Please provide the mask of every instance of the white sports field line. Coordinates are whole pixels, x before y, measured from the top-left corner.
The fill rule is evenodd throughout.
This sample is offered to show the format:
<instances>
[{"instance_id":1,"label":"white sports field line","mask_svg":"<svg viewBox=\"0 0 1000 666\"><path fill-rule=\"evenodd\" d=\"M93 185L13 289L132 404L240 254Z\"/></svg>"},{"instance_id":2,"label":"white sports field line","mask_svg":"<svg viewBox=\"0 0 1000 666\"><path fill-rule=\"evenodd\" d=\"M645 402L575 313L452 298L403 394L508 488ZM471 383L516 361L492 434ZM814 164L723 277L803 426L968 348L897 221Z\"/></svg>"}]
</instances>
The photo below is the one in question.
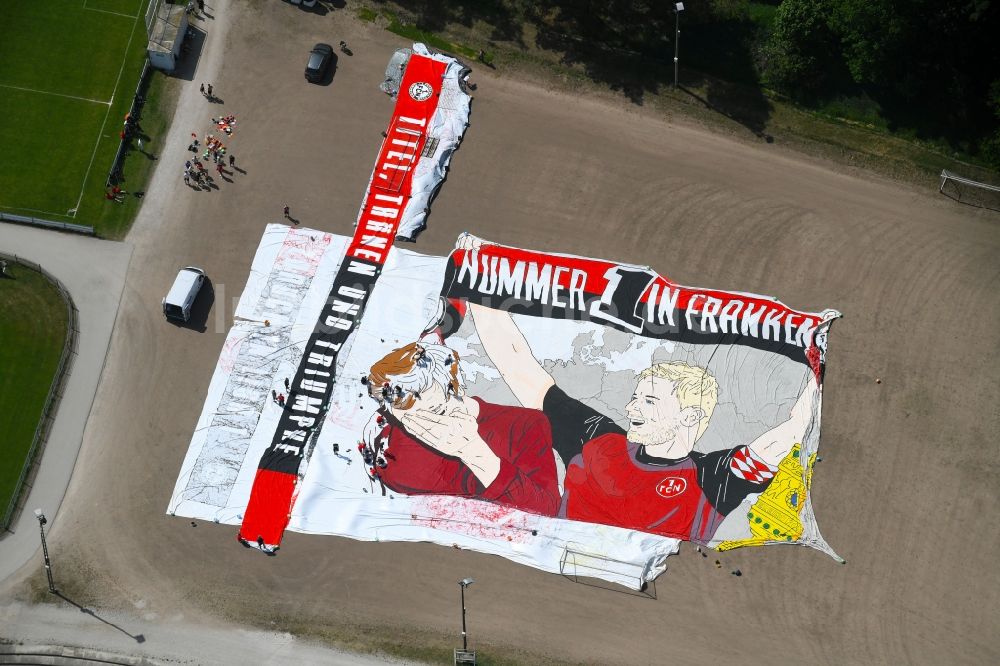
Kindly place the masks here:
<instances>
[{"instance_id":1,"label":"white sports field line","mask_svg":"<svg viewBox=\"0 0 1000 666\"><path fill-rule=\"evenodd\" d=\"M106 105L110 106L112 100L106 101L80 97L47 91L39 90L4 84L0 84L0 87L5 88L29 92L40 94L57 96L72 99Z\"/></svg>"},{"instance_id":2,"label":"white sports field line","mask_svg":"<svg viewBox=\"0 0 1000 666\"><path fill-rule=\"evenodd\" d=\"M108 107L93 150L90 162L82 182L81 191L75 206L71 209L73 212L73 218L75 219L83 197L89 173L92 168L100 142L104 132L108 117L110 113L110 108L121 80L121 76L127 59L130 47L135 31L135 25L138 21L140 14L133 17L133 23L128 42L125 49L122 62L113 92L111 98L108 103Z\"/></svg>"},{"instance_id":3,"label":"white sports field line","mask_svg":"<svg viewBox=\"0 0 1000 666\"><path fill-rule=\"evenodd\" d=\"M69 213L76 212L72 209L66 213L58 213L50 211L46 211L37 209L23 208L18 208L10 207L0 204L0 209L6 208L11 211L18 211L19 214L22 211L32 213L38 213L50 216L54 216L70 218L75 217Z\"/></svg>"},{"instance_id":4,"label":"white sports field line","mask_svg":"<svg viewBox=\"0 0 1000 666\"><path fill-rule=\"evenodd\" d=\"M84 0L83 4L83 8L86 10L104 13L134 19L138 18L138 15L135 16L112 11L93 8L87 7L87 0Z\"/></svg>"}]
</instances>

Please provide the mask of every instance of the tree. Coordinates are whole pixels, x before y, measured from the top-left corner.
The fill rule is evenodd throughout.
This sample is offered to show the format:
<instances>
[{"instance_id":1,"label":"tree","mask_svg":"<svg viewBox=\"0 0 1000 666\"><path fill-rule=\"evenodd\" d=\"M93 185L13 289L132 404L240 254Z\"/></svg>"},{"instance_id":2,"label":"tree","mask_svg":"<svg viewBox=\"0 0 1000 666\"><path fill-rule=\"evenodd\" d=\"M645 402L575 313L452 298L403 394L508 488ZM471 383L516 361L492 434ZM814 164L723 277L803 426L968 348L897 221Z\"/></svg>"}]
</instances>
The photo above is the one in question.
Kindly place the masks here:
<instances>
[{"instance_id":1,"label":"tree","mask_svg":"<svg viewBox=\"0 0 1000 666\"><path fill-rule=\"evenodd\" d=\"M880 85L886 82L902 63L900 58L905 45L912 33L912 26L909 19L913 13L903 14L907 7L896 7L897 3L892 0L838 0L829 4L831 9L828 19L830 26L839 36L842 46L842 56L855 82ZM923 5L923 1L919 0L913 5Z\"/></svg>"},{"instance_id":2,"label":"tree","mask_svg":"<svg viewBox=\"0 0 1000 666\"><path fill-rule=\"evenodd\" d=\"M980 148L981 156L994 168L1000 170L1000 129L997 129L981 143ZM996 79L992 83L989 89L988 100L988 104L993 111L997 119L1000 120L1000 79Z\"/></svg>"},{"instance_id":3,"label":"tree","mask_svg":"<svg viewBox=\"0 0 1000 666\"><path fill-rule=\"evenodd\" d=\"M784 0L776 12L774 27L768 42L763 49L763 73L765 81L776 88L794 96L807 96L822 90L830 79L831 55L836 56L839 51L838 41L829 26L830 4L823 0Z\"/></svg>"}]
</instances>

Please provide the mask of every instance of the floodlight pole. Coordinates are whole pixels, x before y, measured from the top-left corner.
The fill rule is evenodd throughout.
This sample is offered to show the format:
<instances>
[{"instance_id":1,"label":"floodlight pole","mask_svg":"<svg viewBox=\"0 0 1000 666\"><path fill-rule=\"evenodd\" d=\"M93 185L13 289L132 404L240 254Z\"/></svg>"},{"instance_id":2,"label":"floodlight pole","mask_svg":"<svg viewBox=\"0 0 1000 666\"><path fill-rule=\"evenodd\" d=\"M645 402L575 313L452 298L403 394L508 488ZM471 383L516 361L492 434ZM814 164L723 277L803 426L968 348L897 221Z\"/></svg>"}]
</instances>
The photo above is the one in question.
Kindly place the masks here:
<instances>
[{"instance_id":1,"label":"floodlight pole","mask_svg":"<svg viewBox=\"0 0 1000 666\"><path fill-rule=\"evenodd\" d=\"M466 617L466 609L464 599L464 592L467 586L475 582L472 578L466 578L458 582L461 589L462 619L462 629L463 651L467 651L467 640Z\"/></svg>"},{"instance_id":2,"label":"floodlight pole","mask_svg":"<svg viewBox=\"0 0 1000 666\"><path fill-rule=\"evenodd\" d=\"M678 74L679 52L679 18L680 12L684 10L684 6L682 2L677 2L675 5L675 43L674 66L674 88L678 88Z\"/></svg>"},{"instance_id":3,"label":"floodlight pole","mask_svg":"<svg viewBox=\"0 0 1000 666\"><path fill-rule=\"evenodd\" d=\"M462 614L462 630L463 646L463 650L467 650L467 639L466 616L466 609L464 599L464 595L465 585L461 585L461 592Z\"/></svg>"},{"instance_id":4,"label":"floodlight pole","mask_svg":"<svg viewBox=\"0 0 1000 666\"><path fill-rule=\"evenodd\" d=\"M45 534L44 526L48 522L41 509L36 509L34 513L39 522L41 542L43 551L44 565L47 577L48 585L48 589L50 593L56 593L57 591L55 587L52 574L50 561Z\"/></svg>"}]
</instances>

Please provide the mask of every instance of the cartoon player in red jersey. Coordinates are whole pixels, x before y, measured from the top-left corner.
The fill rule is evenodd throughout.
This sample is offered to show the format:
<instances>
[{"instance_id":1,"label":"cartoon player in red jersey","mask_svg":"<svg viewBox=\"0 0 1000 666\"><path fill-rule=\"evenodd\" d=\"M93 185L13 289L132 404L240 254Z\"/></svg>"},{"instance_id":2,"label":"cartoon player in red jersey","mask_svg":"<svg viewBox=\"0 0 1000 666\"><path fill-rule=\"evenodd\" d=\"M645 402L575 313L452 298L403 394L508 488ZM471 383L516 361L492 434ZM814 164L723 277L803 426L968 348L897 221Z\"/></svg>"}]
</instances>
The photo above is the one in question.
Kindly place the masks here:
<instances>
[{"instance_id":1,"label":"cartoon player in red jersey","mask_svg":"<svg viewBox=\"0 0 1000 666\"><path fill-rule=\"evenodd\" d=\"M807 373L806 385L791 410L790 418L747 444L708 453L694 451L695 444L707 428L718 399L718 382L707 370L681 362L659 363L641 372L631 401L624 407L630 423L626 432L611 419L566 394L537 361L523 335L507 312L469 304L481 343L498 371L524 408L542 410L549 419L554 448L567 465L559 517L611 525L708 544L724 518L749 495L763 492L773 477L779 463L804 436L810 423L818 389L813 373Z\"/></svg>"},{"instance_id":2,"label":"cartoon player in red jersey","mask_svg":"<svg viewBox=\"0 0 1000 666\"><path fill-rule=\"evenodd\" d=\"M440 344L415 342L393 351L374 364L363 382L381 406L366 427L359 449L370 467L370 476L392 490L408 495L429 494L460 496L486 500L525 511L552 516L558 512L560 497L549 422L540 411L517 407L496 405L465 395L458 353Z\"/></svg>"}]
</instances>

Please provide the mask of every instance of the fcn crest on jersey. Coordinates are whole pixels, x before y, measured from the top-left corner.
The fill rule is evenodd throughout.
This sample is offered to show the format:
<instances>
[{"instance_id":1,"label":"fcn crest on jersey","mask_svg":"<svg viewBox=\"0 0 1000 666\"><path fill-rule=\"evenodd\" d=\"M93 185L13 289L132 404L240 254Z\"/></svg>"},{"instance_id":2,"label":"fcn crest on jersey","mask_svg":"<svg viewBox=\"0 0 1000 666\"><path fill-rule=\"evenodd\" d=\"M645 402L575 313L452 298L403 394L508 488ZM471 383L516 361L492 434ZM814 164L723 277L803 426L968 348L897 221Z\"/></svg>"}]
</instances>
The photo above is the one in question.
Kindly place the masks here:
<instances>
[{"instance_id":1,"label":"fcn crest on jersey","mask_svg":"<svg viewBox=\"0 0 1000 666\"><path fill-rule=\"evenodd\" d=\"M672 498L680 495L687 489L687 482L683 477L671 476L665 478L657 484L656 491L659 495L665 498Z\"/></svg>"}]
</instances>

